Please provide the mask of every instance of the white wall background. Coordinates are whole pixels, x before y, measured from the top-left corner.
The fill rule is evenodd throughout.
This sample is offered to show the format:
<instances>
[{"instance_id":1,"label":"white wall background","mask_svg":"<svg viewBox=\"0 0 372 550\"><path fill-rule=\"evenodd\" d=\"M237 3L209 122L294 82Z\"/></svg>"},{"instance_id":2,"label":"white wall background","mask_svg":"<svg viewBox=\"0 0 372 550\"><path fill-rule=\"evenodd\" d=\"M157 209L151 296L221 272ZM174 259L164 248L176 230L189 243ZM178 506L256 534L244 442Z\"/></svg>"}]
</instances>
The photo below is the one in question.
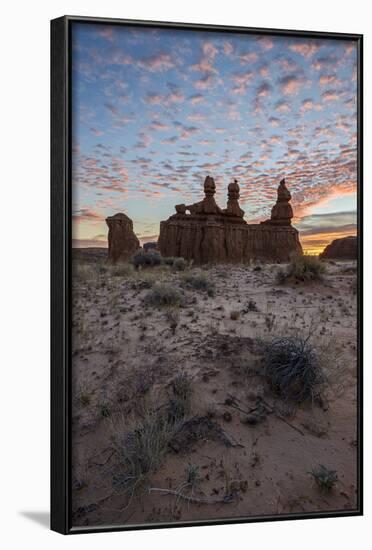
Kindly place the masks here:
<instances>
[{"instance_id":1,"label":"white wall background","mask_svg":"<svg viewBox=\"0 0 372 550\"><path fill-rule=\"evenodd\" d=\"M215 0L138 0L131 2L108 0L37 0L31 1L9 0L2 5L0 86L1 102L0 134L2 155L0 200L1 208L1 337L1 376L0 381L1 431L0 538L3 548L101 548L190 548L245 548L306 549L368 547L367 536L371 534L371 484L372 470L371 451L371 355L367 340L372 336L367 323L365 333L365 406L366 496L365 517L194 528L123 533L84 535L65 537L49 531L46 526L49 506L49 59L49 20L65 14L296 29L365 33L365 208L366 214L365 243L370 242L371 225L368 214L372 206L369 178L371 170L370 110L368 100L372 94L370 51L372 17L367 8L372 4L366 0L255 0L228 0L219 3ZM366 245L365 294L366 312L371 309L371 293L367 285L371 258Z\"/></svg>"}]
</instances>

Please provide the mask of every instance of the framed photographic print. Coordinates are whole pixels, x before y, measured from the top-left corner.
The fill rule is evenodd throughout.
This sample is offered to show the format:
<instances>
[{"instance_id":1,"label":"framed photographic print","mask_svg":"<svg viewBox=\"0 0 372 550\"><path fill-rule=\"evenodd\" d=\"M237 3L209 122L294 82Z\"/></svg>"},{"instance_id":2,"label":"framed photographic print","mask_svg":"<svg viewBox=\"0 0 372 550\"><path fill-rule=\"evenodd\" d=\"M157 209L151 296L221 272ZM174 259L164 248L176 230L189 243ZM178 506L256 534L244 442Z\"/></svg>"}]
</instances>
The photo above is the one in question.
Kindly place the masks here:
<instances>
[{"instance_id":1,"label":"framed photographic print","mask_svg":"<svg viewBox=\"0 0 372 550\"><path fill-rule=\"evenodd\" d=\"M52 415L51 482L52 530L69 533L272 520L360 515L362 511L362 35L74 17L52 20L51 80L52 92L52 251Z\"/></svg>"}]
</instances>

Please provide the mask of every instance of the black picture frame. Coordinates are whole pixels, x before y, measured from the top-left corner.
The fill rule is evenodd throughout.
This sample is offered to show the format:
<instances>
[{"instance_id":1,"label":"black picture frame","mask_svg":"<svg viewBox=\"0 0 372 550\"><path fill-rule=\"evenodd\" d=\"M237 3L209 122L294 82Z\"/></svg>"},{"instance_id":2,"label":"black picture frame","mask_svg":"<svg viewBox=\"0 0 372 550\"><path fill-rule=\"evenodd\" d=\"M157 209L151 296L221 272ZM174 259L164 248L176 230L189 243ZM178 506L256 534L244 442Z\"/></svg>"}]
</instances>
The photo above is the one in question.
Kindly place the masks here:
<instances>
[{"instance_id":1,"label":"black picture frame","mask_svg":"<svg viewBox=\"0 0 372 550\"><path fill-rule=\"evenodd\" d=\"M363 191L362 187L363 175L363 35L339 33L255 28L218 25L193 24L74 16L64 16L51 21L51 529L62 534L70 534L158 528L243 523L254 522L356 516L363 514L363 335ZM277 516L241 517L201 521L135 525L105 525L94 527L73 527L71 521L71 394L70 390L71 370L71 250L72 246L71 223L71 27L76 22L187 30L204 30L219 32L256 34L287 37L335 39L356 41L358 54L357 129L358 167L357 200L358 256L357 276L358 286L357 296L358 312L357 326L358 334L357 356L358 382L358 454L357 458L358 480L358 505L355 510L309 513L296 513Z\"/></svg>"}]
</instances>

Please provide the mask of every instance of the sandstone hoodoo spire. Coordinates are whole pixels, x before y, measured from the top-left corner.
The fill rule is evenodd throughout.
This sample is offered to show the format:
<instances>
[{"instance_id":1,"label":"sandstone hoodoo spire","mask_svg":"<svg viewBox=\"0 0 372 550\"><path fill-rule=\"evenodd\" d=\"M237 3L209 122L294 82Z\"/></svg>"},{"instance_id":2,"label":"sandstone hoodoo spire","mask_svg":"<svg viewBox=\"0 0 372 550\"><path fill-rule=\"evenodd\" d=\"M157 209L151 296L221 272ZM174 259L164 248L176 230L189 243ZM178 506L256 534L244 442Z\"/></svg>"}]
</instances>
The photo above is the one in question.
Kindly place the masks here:
<instances>
[{"instance_id":1,"label":"sandstone hoodoo spire","mask_svg":"<svg viewBox=\"0 0 372 550\"><path fill-rule=\"evenodd\" d=\"M280 182L277 192L277 202L273 207L271 211L271 219L265 222L273 225L286 226L291 226L291 220L293 217L293 211L291 205L288 203L291 199L291 195L285 183L284 177Z\"/></svg>"},{"instance_id":2,"label":"sandstone hoodoo spire","mask_svg":"<svg viewBox=\"0 0 372 550\"><path fill-rule=\"evenodd\" d=\"M270 261L287 261L294 256L302 255L302 249L299 239L298 232L291 224L293 212L289 202L291 196L285 185L285 180L281 181L278 190L278 200L272 211L271 219L259 224L247 224L243 217L245 212L239 206L240 189L236 179L228 185L228 199L226 209L222 210L216 203L214 197L216 188L214 180L211 176L207 176L204 183L205 198L201 201L188 206L181 204L175 206L176 213L167 220L160 223L160 232L158 244L162 256L180 256L197 264L210 263L243 263L253 259L258 259Z\"/></svg>"},{"instance_id":3,"label":"sandstone hoodoo spire","mask_svg":"<svg viewBox=\"0 0 372 550\"><path fill-rule=\"evenodd\" d=\"M228 196L227 207L225 211L224 211L227 215L231 216L235 216L239 218L243 218L245 212L240 208L239 204L240 190L238 182L235 178L228 186Z\"/></svg>"},{"instance_id":4,"label":"sandstone hoodoo spire","mask_svg":"<svg viewBox=\"0 0 372 550\"><path fill-rule=\"evenodd\" d=\"M109 229L108 234L108 259L114 262L128 259L137 251L140 246L140 243L133 230L133 222L129 217L122 213L118 213L105 219Z\"/></svg>"},{"instance_id":5,"label":"sandstone hoodoo spire","mask_svg":"<svg viewBox=\"0 0 372 550\"><path fill-rule=\"evenodd\" d=\"M219 208L214 198L214 195L216 191L216 187L214 179L208 175L205 179L204 184L204 188L205 198L201 201L188 206L184 204L177 205L175 206L176 212L180 214L185 214L188 210L191 215L201 215L218 214L222 214L223 211Z\"/></svg>"}]
</instances>

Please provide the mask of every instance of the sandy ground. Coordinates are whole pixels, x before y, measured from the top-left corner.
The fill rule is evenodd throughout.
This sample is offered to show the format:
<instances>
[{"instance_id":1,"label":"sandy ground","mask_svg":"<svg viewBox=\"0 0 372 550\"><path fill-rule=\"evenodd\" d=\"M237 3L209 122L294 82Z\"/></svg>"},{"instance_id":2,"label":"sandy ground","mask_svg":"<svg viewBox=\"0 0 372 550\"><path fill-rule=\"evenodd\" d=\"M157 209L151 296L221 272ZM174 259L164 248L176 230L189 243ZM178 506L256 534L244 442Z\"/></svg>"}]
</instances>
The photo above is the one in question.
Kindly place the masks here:
<instances>
[{"instance_id":1,"label":"sandy ground","mask_svg":"<svg viewBox=\"0 0 372 550\"><path fill-rule=\"evenodd\" d=\"M73 520L75 525L135 524L342 510L356 509L357 465L357 407L355 262L330 262L323 282L300 284L276 282L277 265L265 265L244 267L218 266L203 270L215 285L215 296L199 290L182 289L185 304L178 310L179 320L176 328L172 329L166 309L147 305L145 298L155 280L169 283L180 289L183 274L161 267L118 276L88 264L84 268L81 258L79 275L73 278L73 376L72 425L73 470L72 481ZM179 372L186 372L192 380L191 410L188 418L205 417L221 428L232 445L228 446L225 440L207 433L200 439L168 450L157 470L150 473L146 487L131 499L116 489L112 481L120 470L120 459L112 442L135 428L144 409L160 407L169 400L170 383ZM295 407L274 395L260 370L262 351L259 343L295 333L311 336L329 379L322 393L322 399ZM320 464L337 471L338 481L330 493L322 494L309 472ZM190 465L197 466L200 478L197 486L183 493L202 501L192 501L149 488L177 490L185 480ZM246 412L262 401L268 405L266 417L254 425L245 423Z\"/></svg>"}]
</instances>

